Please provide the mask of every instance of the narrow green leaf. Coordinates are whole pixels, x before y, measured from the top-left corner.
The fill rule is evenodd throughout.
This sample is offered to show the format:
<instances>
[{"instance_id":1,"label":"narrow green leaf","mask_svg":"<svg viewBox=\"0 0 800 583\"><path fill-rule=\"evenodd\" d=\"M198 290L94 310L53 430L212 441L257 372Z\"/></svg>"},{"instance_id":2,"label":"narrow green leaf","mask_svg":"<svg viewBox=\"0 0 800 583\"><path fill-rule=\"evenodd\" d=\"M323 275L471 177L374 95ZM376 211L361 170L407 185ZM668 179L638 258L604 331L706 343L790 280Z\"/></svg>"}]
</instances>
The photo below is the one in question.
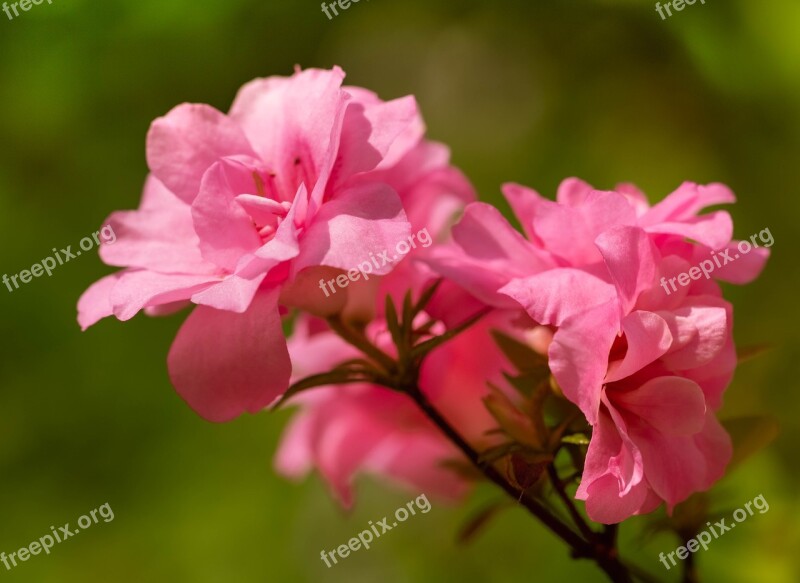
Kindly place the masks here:
<instances>
[{"instance_id":1,"label":"narrow green leaf","mask_svg":"<svg viewBox=\"0 0 800 583\"><path fill-rule=\"evenodd\" d=\"M480 453L478 460L481 463L492 463L521 448L517 443L506 443L496 446L494 446Z\"/></svg>"},{"instance_id":2,"label":"narrow green leaf","mask_svg":"<svg viewBox=\"0 0 800 583\"><path fill-rule=\"evenodd\" d=\"M413 326L413 319L414 319L412 294L410 290L404 295L403 305L402 322L401 324L404 330L408 329L409 331Z\"/></svg>"},{"instance_id":3,"label":"narrow green leaf","mask_svg":"<svg viewBox=\"0 0 800 583\"><path fill-rule=\"evenodd\" d=\"M590 441L588 437L583 434L579 433L562 437L561 442L578 445L589 445Z\"/></svg>"},{"instance_id":4,"label":"narrow green leaf","mask_svg":"<svg viewBox=\"0 0 800 583\"><path fill-rule=\"evenodd\" d=\"M392 296L387 293L385 301L385 315L389 331L395 345L399 347L402 342L403 336L400 325L398 321L398 315Z\"/></svg>"},{"instance_id":5,"label":"narrow green leaf","mask_svg":"<svg viewBox=\"0 0 800 583\"><path fill-rule=\"evenodd\" d=\"M451 329L439 336L430 339L414 347L411 354L412 358L420 358L425 356L434 349L457 336L470 327L491 311L491 308L485 308L480 311L455 328Z\"/></svg>"},{"instance_id":6,"label":"narrow green leaf","mask_svg":"<svg viewBox=\"0 0 800 583\"><path fill-rule=\"evenodd\" d=\"M363 373L344 368L338 368L328 373L318 374L307 377L291 385L281 397L277 403L270 408L273 410L278 409L288 400L299 393L317 387L335 384L344 384L354 382L360 382L369 380Z\"/></svg>"},{"instance_id":7,"label":"narrow green leaf","mask_svg":"<svg viewBox=\"0 0 800 583\"><path fill-rule=\"evenodd\" d=\"M438 289L443 281L443 279L441 278L437 280L423 292L413 309L414 317L425 309L435 293Z\"/></svg>"},{"instance_id":8,"label":"narrow green leaf","mask_svg":"<svg viewBox=\"0 0 800 583\"><path fill-rule=\"evenodd\" d=\"M546 435L538 431L532 419L515 406L513 402L498 388L491 385L491 393L483 399L484 404L492 416L511 438L520 443L533 448L541 448L546 440Z\"/></svg>"},{"instance_id":9,"label":"narrow green leaf","mask_svg":"<svg viewBox=\"0 0 800 583\"><path fill-rule=\"evenodd\" d=\"M492 330L492 336L505 356L516 368L521 373L543 378L550 374L547 358L533 350L531 347L497 330Z\"/></svg>"}]
</instances>

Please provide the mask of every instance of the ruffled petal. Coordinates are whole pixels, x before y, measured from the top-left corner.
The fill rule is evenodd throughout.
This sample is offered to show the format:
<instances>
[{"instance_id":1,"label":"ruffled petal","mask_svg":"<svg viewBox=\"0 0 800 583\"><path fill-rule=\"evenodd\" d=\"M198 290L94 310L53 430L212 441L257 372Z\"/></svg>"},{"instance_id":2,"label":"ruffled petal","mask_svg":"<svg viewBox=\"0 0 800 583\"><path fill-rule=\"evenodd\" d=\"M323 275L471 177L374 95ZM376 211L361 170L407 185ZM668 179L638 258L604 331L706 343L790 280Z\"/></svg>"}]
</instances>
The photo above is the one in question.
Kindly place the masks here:
<instances>
[{"instance_id":1,"label":"ruffled petal","mask_svg":"<svg viewBox=\"0 0 800 583\"><path fill-rule=\"evenodd\" d=\"M168 356L168 367L171 380L179 395L201 416L212 422L228 421L246 412L255 413L267 406L287 389L291 373L291 365L277 306L278 291L274 289L257 294L247 311L241 315L199 305L188 317L177 334Z\"/></svg>"}]
</instances>

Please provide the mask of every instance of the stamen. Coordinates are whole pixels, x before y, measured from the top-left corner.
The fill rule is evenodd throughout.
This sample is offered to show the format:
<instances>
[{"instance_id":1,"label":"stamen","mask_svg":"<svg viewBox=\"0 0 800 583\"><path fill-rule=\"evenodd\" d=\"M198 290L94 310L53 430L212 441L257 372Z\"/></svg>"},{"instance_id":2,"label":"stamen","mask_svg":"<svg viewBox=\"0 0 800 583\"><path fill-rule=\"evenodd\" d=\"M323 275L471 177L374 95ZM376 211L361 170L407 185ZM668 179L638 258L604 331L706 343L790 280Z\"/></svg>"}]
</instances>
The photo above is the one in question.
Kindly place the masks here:
<instances>
[{"instance_id":1,"label":"stamen","mask_svg":"<svg viewBox=\"0 0 800 583\"><path fill-rule=\"evenodd\" d=\"M258 195L264 197L266 196L266 192L265 185L260 175L255 171L253 171L252 174L255 184Z\"/></svg>"}]
</instances>

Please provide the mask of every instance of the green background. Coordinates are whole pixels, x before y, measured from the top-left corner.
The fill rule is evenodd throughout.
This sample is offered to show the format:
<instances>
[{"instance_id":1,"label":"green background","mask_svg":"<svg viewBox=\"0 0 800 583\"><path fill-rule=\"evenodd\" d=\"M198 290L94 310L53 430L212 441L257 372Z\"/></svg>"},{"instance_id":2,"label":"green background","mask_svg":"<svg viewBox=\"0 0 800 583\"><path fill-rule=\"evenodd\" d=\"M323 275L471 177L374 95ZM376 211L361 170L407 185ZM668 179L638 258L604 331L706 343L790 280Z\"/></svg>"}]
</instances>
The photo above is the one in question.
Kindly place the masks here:
<instances>
[{"instance_id":1,"label":"green background","mask_svg":"<svg viewBox=\"0 0 800 583\"><path fill-rule=\"evenodd\" d=\"M781 421L780 439L716 487L718 506L733 509L762 493L771 506L698 554L704 581L797 582L800 540L799 469L797 276L798 156L800 152L800 4L794 0L706 0L661 21L650 1L579 1L363 0L329 22L317 1L231 0L53 0L9 20L0 12L0 272L14 274L96 230L111 210L136 207L145 172L144 141L149 122L182 101L206 102L226 111L237 89L253 77L291 73L294 66L344 67L350 83L374 89L385 98L416 94L433 138L452 145L454 159L473 180L483 199L500 205L499 184L519 180L552 197L561 178L576 175L606 189L621 181L635 181L657 201L684 180L728 182L741 199L731 210L741 239L768 227L776 240L765 275L749 287L726 289L735 306L738 344L772 343L773 351L741 366L727 396L723 417L770 412ZM486 485L461 508L434 501L431 509L329 570L319 559L320 550L333 548L415 496L366 478L359 481L359 503L350 516L340 511L316 476L296 486L275 475L271 459L288 414L264 414L223 425L206 424L188 409L169 386L164 359L183 315L158 320L140 316L125 324L108 320L81 334L74 319L76 299L89 284L110 271L93 252L12 293L0 287L0 550L11 552L108 501L117 515L9 572L0 566L0 582L286 582L603 581L592 565L571 561L562 545L519 510L504 514L469 548L454 544L455 532L475 508L498 495ZM656 575L667 576L656 556L678 546L668 535L640 538L641 519L623 526L624 552Z\"/></svg>"}]
</instances>

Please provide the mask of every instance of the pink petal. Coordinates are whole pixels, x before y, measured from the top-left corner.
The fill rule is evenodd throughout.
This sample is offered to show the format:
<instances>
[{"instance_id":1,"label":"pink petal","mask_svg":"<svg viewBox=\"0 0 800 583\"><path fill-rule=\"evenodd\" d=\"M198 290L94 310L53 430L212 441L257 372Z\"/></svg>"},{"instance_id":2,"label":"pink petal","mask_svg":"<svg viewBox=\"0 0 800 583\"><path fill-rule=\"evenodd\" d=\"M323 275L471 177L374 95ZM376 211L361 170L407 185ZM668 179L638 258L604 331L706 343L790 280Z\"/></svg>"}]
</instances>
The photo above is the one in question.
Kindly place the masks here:
<instances>
[{"instance_id":1,"label":"pink petal","mask_svg":"<svg viewBox=\"0 0 800 583\"><path fill-rule=\"evenodd\" d=\"M673 346L663 360L666 366L674 370L684 370L696 368L705 365L717 356L723 348L732 332L731 305L718 298L700 297L679 308L659 313L669 325L674 341Z\"/></svg>"},{"instance_id":2,"label":"pink petal","mask_svg":"<svg viewBox=\"0 0 800 583\"><path fill-rule=\"evenodd\" d=\"M615 186L614 191L619 193L626 197L629 203L635 208L637 217L641 217L649 210L650 206L647 196L635 185L631 183L620 183Z\"/></svg>"},{"instance_id":3,"label":"pink petal","mask_svg":"<svg viewBox=\"0 0 800 583\"><path fill-rule=\"evenodd\" d=\"M93 284L83 293L78 302L78 323L84 331L101 319L113 315L113 309L110 299L111 293L122 274L121 272L104 277Z\"/></svg>"},{"instance_id":4,"label":"pink petal","mask_svg":"<svg viewBox=\"0 0 800 583\"><path fill-rule=\"evenodd\" d=\"M234 274L225 277L222 281L204 289L190 297L193 303L217 309L241 313L246 312L267 274L262 274L252 279L246 279Z\"/></svg>"},{"instance_id":5,"label":"pink petal","mask_svg":"<svg viewBox=\"0 0 800 583\"><path fill-rule=\"evenodd\" d=\"M566 319L612 301L616 299L616 292L612 285L584 271L571 268L557 268L535 275L520 279L514 279L498 291L518 301L531 318L539 324L561 326Z\"/></svg>"},{"instance_id":6,"label":"pink petal","mask_svg":"<svg viewBox=\"0 0 800 583\"><path fill-rule=\"evenodd\" d=\"M294 416L283 433L274 461L274 465L278 473L290 478L299 478L310 472L313 467L313 454L310 441L314 420L313 415L302 412Z\"/></svg>"},{"instance_id":7,"label":"pink petal","mask_svg":"<svg viewBox=\"0 0 800 583\"><path fill-rule=\"evenodd\" d=\"M396 432L388 439L383 440L370 454L364 463L366 469L378 475L386 475L398 481L415 492L423 492L427 495L441 497L453 500L462 497L469 488L469 483L450 469L445 466L443 462L461 459L461 454L454 446L435 433L429 432L411 434L404 432Z\"/></svg>"},{"instance_id":8,"label":"pink petal","mask_svg":"<svg viewBox=\"0 0 800 583\"><path fill-rule=\"evenodd\" d=\"M435 240L441 239L444 234L448 233L466 205L477 199L474 189L463 173L450 165L430 172L405 191L397 190L401 195L408 218L415 232L426 228Z\"/></svg>"},{"instance_id":9,"label":"pink petal","mask_svg":"<svg viewBox=\"0 0 800 583\"><path fill-rule=\"evenodd\" d=\"M627 352L622 360L610 363L605 382L611 382L625 378L637 372L666 353L672 344L673 338L666 321L657 314L650 312L636 311L623 318L621 326L627 341Z\"/></svg>"},{"instance_id":10,"label":"pink petal","mask_svg":"<svg viewBox=\"0 0 800 583\"><path fill-rule=\"evenodd\" d=\"M704 215L685 219L681 222L662 222L644 228L650 234L671 234L687 238L713 249L721 249L730 243L733 233L733 223L729 214L725 211L718 211Z\"/></svg>"},{"instance_id":11,"label":"pink petal","mask_svg":"<svg viewBox=\"0 0 800 583\"><path fill-rule=\"evenodd\" d=\"M408 243L411 230L398 195L387 186L379 184L354 187L343 193L335 199L324 204L304 234L300 253L295 261L295 267L297 271L310 266L323 265L348 270L370 262L372 253L378 262L378 266L374 268L374 274L385 274L391 271L393 264L401 258L398 254L397 245L404 241ZM388 253L389 263L384 264L385 259L377 259L382 252Z\"/></svg>"},{"instance_id":12,"label":"pink petal","mask_svg":"<svg viewBox=\"0 0 800 583\"><path fill-rule=\"evenodd\" d=\"M604 260L609 273L616 286L620 299L621 314L627 314L634 306L640 294L652 287L657 269L657 258L655 249L649 238L642 229L636 227L619 226L611 228L600 235L595 242Z\"/></svg>"},{"instance_id":13,"label":"pink petal","mask_svg":"<svg viewBox=\"0 0 800 583\"><path fill-rule=\"evenodd\" d=\"M173 273L214 273L215 266L204 261L199 250L199 242L192 223L191 208L166 189L154 176L150 175L145 186L141 210L115 212L105 222L112 227L117 240L112 244L105 244L100 247L100 257L109 265L133 267Z\"/></svg>"},{"instance_id":14,"label":"pink petal","mask_svg":"<svg viewBox=\"0 0 800 583\"><path fill-rule=\"evenodd\" d=\"M700 211L709 206L727 203L734 203L736 199L733 193L725 184L713 183L705 186L690 182L684 182L681 186L663 200L651 208L640 220L641 226L646 227L655 225L659 223L684 221L695 217Z\"/></svg>"},{"instance_id":15,"label":"pink petal","mask_svg":"<svg viewBox=\"0 0 800 583\"><path fill-rule=\"evenodd\" d=\"M585 500L587 512L592 520L608 524L619 522L639 512L647 497L647 486L643 478L643 466L640 454L627 435L623 422L619 427L608 411L604 409L599 414L598 421L594 426L581 482L576 494L577 499ZM615 411L615 418L619 418Z\"/></svg>"},{"instance_id":16,"label":"pink petal","mask_svg":"<svg viewBox=\"0 0 800 583\"><path fill-rule=\"evenodd\" d=\"M549 202L542 204L534 221L534 229L544 243L547 249L574 265L586 265L600 261L602 258L594 243L599 235L613 226L622 225L634 225L636 221L635 210L621 194L611 192L592 191L579 207L571 207Z\"/></svg>"},{"instance_id":17,"label":"pink petal","mask_svg":"<svg viewBox=\"0 0 800 583\"><path fill-rule=\"evenodd\" d=\"M717 253L720 258L721 267L713 270L713 277L722 281L740 285L749 283L756 279L762 272L770 255L770 250L761 247L753 249L747 254L742 254L738 248L739 241L733 241L725 247L731 251L727 254L731 260L726 265L726 260ZM702 258L707 259L708 255Z\"/></svg>"},{"instance_id":18,"label":"pink petal","mask_svg":"<svg viewBox=\"0 0 800 583\"><path fill-rule=\"evenodd\" d=\"M413 147L422 137L424 128L419 120L419 115L415 99L410 96L383 103L364 104L351 101L348 105L343 123L335 172L332 179L334 188L341 187L353 175L375 169L383 160L396 140L409 128L413 127L414 131L410 139L406 138L403 150L393 152L395 163Z\"/></svg>"},{"instance_id":19,"label":"pink petal","mask_svg":"<svg viewBox=\"0 0 800 583\"><path fill-rule=\"evenodd\" d=\"M434 272L459 286L465 291L487 305L507 309L519 309L519 303L507 295L499 293L499 290L509 283L509 268L517 272L520 266L511 267L511 262L505 259L498 259L490 260L473 258L454 245L446 245L433 249L419 260L430 267ZM451 309L458 309L458 306L452 306Z\"/></svg>"},{"instance_id":20,"label":"pink petal","mask_svg":"<svg viewBox=\"0 0 800 583\"><path fill-rule=\"evenodd\" d=\"M275 175L275 182L285 201L303 184L317 195L315 185L319 186L318 199L313 208L313 212L321 201L330 172L336 159L341 130L349 95L340 88L345 74L338 66L331 70L307 69L288 78L276 77L255 80L241 88L230 111L231 118L240 123L257 153Z\"/></svg>"},{"instance_id":21,"label":"pink petal","mask_svg":"<svg viewBox=\"0 0 800 583\"><path fill-rule=\"evenodd\" d=\"M231 272L235 271L238 263L242 256L254 252L263 244L250 216L235 199L237 195L255 191L254 168L239 161L227 159L213 164L203 177L199 193L192 204L192 215L195 229L200 240L200 249L205 259Z\"/></svg>"},{"instance_id":22,"label":"pink petal","mask_svg":"<svg viewBox=\"0 0 800 583\"><path fill-rule=\"evenodd\" d=\"M602 386L608 370L608 360L610 351L619 330L618 309L616 302L612 301L567 319L555 335L549 349L550 368L565 396L580 407L590 424L594 425L597 421Z\"/></svg>"},{"instance_id":23,"label":"pink petal","mask_svg":"<svg viewBox=\"0 0 800 583\"><path fill-rule=\"evenodd\" d=\"M619 523L634 515L645 513L643 506L650 505L649 490L646 482L641 482L635 485L628 494L620 495L617 481L612 475L605 475L587 486L585 495L586 499L586 511L590 519L601 524L614 524Z\"/></svg>"},{"instance_id":24,"label":"pink petal","mask_svg":"<svg viewBox=\"0 0 800 583\"><path fill-rule=\"evenodd\" d=\"M556 199L559 204L573 207L577 207L585 203L589 195L594 189L590 184L580 179L572 177L562 181L559 186L557 192Z\"/></svg>"},{"instance_id":25,"label":"pink petal","mask_svg":"<svg viewBox=\"0 0 800 583\"><path fill-rule=\"evenodd\" d=\"M156 119L151 126L147 139L147 155L148 165L155 176L170 190L186 203L191 203L197 195L203 175L215 162L224 157L239 155L255 156L254 152L239 125L211 106L200 104L182 104L171 110L166 116Z\"/></svg>"},{"instance_id":26,"label":"pink petal","mask_svg":"<svg viewBox=\"0 0 800 583\"><path fill-rule=\"evenodd\" d=\"M509 263L509 275L516 273L533 274L556 266L554 260L548 254L536 248L511 226L497 209L485 203L478 202L468 205L462 218L453 230L453 240L469 255L480 260L503 260ZM523 266L514 268L514 265Z\"/></svg>"},{"instance_id":27,"label":"pink petal","mask_svg":"<svg viewBox=\"0 0 800 583\"><path fill-rule=\"evenodd\" d=\"M542 241L535 232L533 226L537 211L543 201L549 202L533 189L514 183L508 183L503 185L502 190L505 197L522 227L529 241L539 247L543 246Z\"/></svg>"},{"instance_id":28,"label":"pink petal","mask_svg":"<svg viewBox=\"0 0 800 583\"><path fill-rule=\"evenodd\" d=\"M135 271L131 270L123 273L111 292L110 301L113 307L114 314L120 321L127 321L137 314L143 308L172 303L178 301L187 300L199 291L208 287L218 281L216 277L202 274L198 275L188 274L165 274L139 270Z\"/></svg>"},{"instance_id":29,"label":"pink petal","mask_svg":"<svg viewBox=\"0 0 800 583\"><path fill-rule=\"evenodd\" d=\"M409 96L384 103L374 92L354 86L346 86L342 89L352 97L352 103L365 107L365 114L374 129L385 123L390 129L393 125L399 132L392 129L388 132L380 132L383 136L377 134L371 138L377 150L382 153L382 160L375 170L392 172L393 168L400 164L415 150L423 146L435 144L423 140L426 128L414 98ZM434 167L440 167L449 163L449 150L446 160Z\"/></svg>"},{"instance_id":30,"label":"pink petal","mask_svg":"<svg viewBox=\"0 0 800 583\"><path fill-rule=\"evenodd\" d=\"M679 377L666 376L652 379L635 389L624 391L607 389L607 395L616 407L624 411L626 416L634 415L664 435L693 435L701 431L705 423L706 406L703 392L695 382Z\"/></svg>"},{"instance_id":31,"label":"pink petal","mask_svg":"<svg viewBox=\"0 0 800 583\"><path fill-rule=\"evenodd\" d=\"M247 311L241 315L202 306L196 307L179 330L168 356L170 378L180 396L200 415L210 421L221 422L231 420L245 412L256 413L274 401L289 385L291 366L277 306L278 289L258 293Z\"/></svg>"},{"instance_id":32,"label":"pink petal","mask_svg":"<svg viewBox=\"0 0 800 583\"><path fill-rule=\"evenodd\" d=\"M635 439L642 452L648 482L658 495L667 502L667 508L670 513L674 505L684 500L694 492L710 488L713 483L721 477L731 456L731 448L729 439L711 412L707 412L703 431L694 435L665 435L654 429L642 427L638 430Z\"/></svg>"}]
</instances>

